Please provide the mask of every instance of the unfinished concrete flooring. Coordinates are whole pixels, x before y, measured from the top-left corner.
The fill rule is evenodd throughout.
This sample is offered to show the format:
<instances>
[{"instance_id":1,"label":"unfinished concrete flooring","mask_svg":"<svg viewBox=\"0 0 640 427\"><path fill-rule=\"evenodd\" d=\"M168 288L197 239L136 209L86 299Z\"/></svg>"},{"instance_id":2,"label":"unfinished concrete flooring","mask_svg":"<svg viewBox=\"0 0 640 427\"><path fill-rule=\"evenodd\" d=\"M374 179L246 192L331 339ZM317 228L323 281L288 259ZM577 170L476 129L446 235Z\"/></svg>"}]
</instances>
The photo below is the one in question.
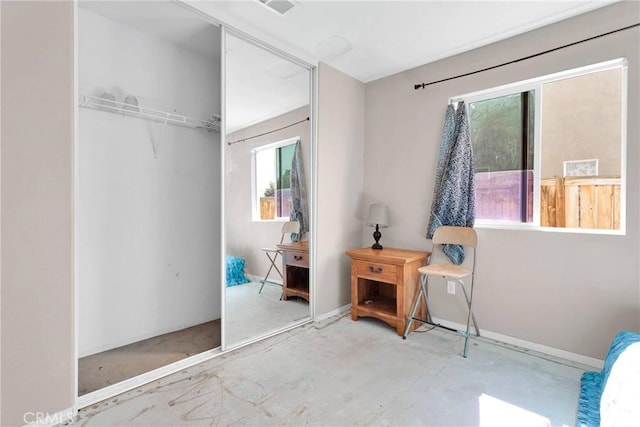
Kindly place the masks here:
<instances>
[{"instance_id":1,"label":"unfinished concrete flooring","mask_svg":"<svg viewBox=\"0 0 640 427\"><path fill-rule=\"evenodd\" d=\"M336 426L357 425L424 426L574 425L580 378L583 369L572 364L511 349L486 340L472 339L468 359L462 358L463 338L437 329L424 333L414 332L404 342L389 326L372 319L351 320L347 315L302 327L226 354L80 411L76 425L180 426L229 425L319 425Z\"/></svg>"}]
</instances>

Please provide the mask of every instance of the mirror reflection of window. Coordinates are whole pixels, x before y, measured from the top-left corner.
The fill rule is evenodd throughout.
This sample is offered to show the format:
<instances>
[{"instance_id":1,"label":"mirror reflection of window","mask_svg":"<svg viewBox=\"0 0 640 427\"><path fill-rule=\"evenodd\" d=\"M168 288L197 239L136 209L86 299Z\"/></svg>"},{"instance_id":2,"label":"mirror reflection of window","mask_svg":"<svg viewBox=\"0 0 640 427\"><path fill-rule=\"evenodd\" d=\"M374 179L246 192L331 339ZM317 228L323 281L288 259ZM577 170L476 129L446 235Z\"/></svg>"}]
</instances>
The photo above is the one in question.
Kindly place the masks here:
<instances>
[{"instance_id":1,"label":"mirror reflection of window","mask_svg":"<svg viewBox=\"0 0 640 427\"><path fill-rule=\"evenodd\" d=\"M625 60L616 60L605 63L511 85L507 87L459 97L468 101L470 108L470 127L473 146L476 183L476 218L479 224L519 223L531 226L608 230L622 230L622 193L623 119L626 107L623 94L626 76Z\"/></svg>"},{"instance_id":2,"label":"mirror reflection of window","mask_svg":"<svg viewBox=\"0 0 640 427\"><path fill-rule=\"evenodd\" d=\"M253 216L254 220L285 220L289 219L292 204L291 191L291 168L297 137L273 144L259 147L253 150L254 162L253 176L255 177L253 184L253 203L254 209Z\"/></svg>"}]
</instances>

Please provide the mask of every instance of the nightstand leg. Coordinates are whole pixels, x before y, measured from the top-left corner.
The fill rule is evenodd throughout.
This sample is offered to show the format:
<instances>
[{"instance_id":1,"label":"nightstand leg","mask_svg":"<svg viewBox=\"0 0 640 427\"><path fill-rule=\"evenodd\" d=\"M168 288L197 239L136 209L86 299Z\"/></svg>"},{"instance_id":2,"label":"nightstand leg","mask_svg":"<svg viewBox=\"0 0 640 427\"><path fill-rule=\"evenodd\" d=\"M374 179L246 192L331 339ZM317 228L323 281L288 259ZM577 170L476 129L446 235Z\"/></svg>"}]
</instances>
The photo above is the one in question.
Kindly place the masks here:
<instances>
[{"instance_id":1,"label":"nightstand leg","mask_svg":"<svg viewBox=\"0 0 640 427\"><path fill-rule=\"evenodd\" d=\"M420 280L420 288L418 294L414 300L411 311L406 321L406 325L404 330L403 339L407 339L406 338L412 326L416 312L420 303L420 299L425 296L425 280L423 275ZM426 297L425 302L426 304Z\"/></svg>"}]
</instances>

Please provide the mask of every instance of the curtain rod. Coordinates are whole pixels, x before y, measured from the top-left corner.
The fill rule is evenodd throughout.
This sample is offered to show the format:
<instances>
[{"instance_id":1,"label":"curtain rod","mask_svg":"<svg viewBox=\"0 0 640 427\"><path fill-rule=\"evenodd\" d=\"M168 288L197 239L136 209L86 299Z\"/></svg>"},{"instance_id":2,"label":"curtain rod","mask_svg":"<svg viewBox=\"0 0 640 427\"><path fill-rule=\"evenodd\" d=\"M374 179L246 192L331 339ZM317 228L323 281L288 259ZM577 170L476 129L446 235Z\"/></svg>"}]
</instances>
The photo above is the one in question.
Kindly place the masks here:
<instances>
[{"instance_id":1,"label":"curtain rod","mask_svg":"<svg viewBox=\"0 0 640 427\"><path fill-rule=\"evenodd\" d=\"M598 35L550 49L510 61L478 70L430 82L424 83L414 84L414 89L416 90L425 88L427 86L444 82L472 75L523 61L559 50L576 45L602 37L606 36L640 26L640 23L636 23L625 27L614 30Z\"/></svg>"},{"instance_id":2,"label":"curtain rod","mask_svg":"<svg viewBox=\"0 0 640 427\"><path fill-rule=\"evenodd\" d=\"M299 121L282 127L277 129L266 132L256 135L240 139L228 142L228 146L236 143L244 142L248 140L273 133L293 126L302 123L306 121L309 121L309 116L304 119Z\"/></svg>"}]
</instances>

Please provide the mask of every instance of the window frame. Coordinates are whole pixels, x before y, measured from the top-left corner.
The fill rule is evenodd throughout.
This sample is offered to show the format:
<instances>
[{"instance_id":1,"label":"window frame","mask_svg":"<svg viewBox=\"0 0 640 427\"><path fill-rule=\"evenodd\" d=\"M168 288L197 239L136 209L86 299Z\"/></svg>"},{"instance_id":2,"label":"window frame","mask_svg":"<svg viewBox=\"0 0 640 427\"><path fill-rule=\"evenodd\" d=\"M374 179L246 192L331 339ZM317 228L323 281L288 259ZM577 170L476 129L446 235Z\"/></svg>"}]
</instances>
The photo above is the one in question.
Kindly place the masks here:
<instances>
[{"instance_id":1,"label":"window frame","mask_svg":"<svg viewBox=\"0 0 640 427\"><path fill-rule=\"evenodd\" d=\"M255 222L284 222L289 221L289 217L279 217L277 216L273 219L264 219L260 218L260 207L258 201L258 195L259 191L257 187L257 165L256 156L258 152L274 149L274 150L283 147L291 145L295 145L295 143L301 139L297 136L252 148L250 152L251 154L251 173L252 221Z\"/></svg>"},{"instance_id":2,"label":"window frame","mask_svg":"<svg viewBox=\"0 0 640 427\"><path fill-rule=\"evenodd\" d=\"M535 97L534 128L533 219L532 223L498 220L476 219L474 226L478 228L515 230L536 230L554 232L615 235L626 235L627 153L627 123L628 101L628 60L623 57L590 65L575 68L534 78L455 96L449 98L449 103L455 105L460 101L464 101L467 107L476 102L529 91L534 91ZM620 230L559 227L544 227L540 225L540 180L542 144L541 138L542 122L542 107L543 85L552 82L581 76L602 71L620 68L622 73L621 90L621 135L620 148L621 152L620 167Z\"/></svg>"}]
</instances>

